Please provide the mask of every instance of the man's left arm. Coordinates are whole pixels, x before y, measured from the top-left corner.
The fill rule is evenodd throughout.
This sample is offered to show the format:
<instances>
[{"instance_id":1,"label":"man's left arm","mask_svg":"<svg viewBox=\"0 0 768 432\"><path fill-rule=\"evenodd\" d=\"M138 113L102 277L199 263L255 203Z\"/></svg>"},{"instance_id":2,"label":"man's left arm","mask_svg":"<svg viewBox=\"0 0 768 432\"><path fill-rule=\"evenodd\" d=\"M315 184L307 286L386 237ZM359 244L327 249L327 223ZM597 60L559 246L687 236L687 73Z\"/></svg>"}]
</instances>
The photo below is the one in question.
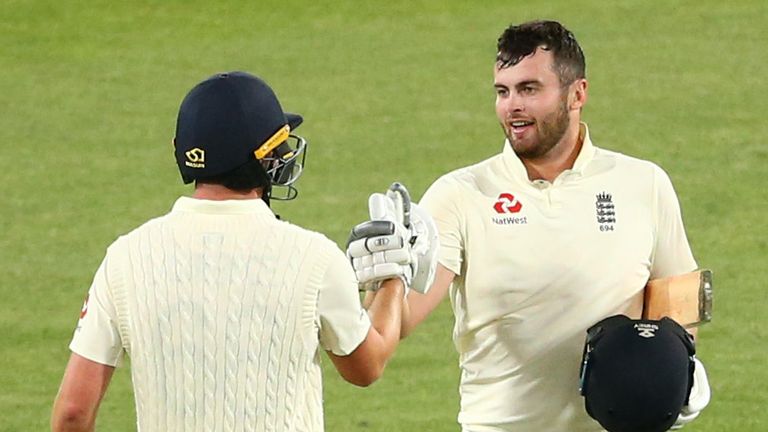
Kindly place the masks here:
<instances>
[{"instance_id":1,"label":"man's left arm","mask_svg":"<svg viewBox=\"0 0 768 432\"><path fill-rule=\"evenodd\" d=\"M698 266L692 254L683 223L682 213L678 198L671 181L665 172L659 168L656 173L655 183L656 187L655 207L656 227L656 238L651 269L651 279L663 278L680 275L694 271ZM687 402L672 429L678 429L697 418L699 414L709 403L711 393L705 369L700 359L696 358L693 376L693 386L690 392Z\"/></svg>"},{"instance_id":2,"label":"man's left arm","mask_svg":"<svg viewBox=\"0 0 768 432\"><path fill-rule=\"evenodd\" d=\"M655 187L654 207L655 227L655 238L650 273L650 279L657 279L680 275L696 270L697 265L689 244L684 226L680 204L672 183L667 174L657 167L654 181Z\"/></svg>"},{"instance_id":3,"label":"man's left arm","mask_svg":"<svg viewBox=\"0 0 768 432\"><path fill-rule=\"evenodd\" d=\"M69 432L94 431L95 421L99 405L108 386L115 368L89 360L73 352L68 362L62 382L53 407L51 422L51 430L55 432Z\"/></svg>"}]
</instances>

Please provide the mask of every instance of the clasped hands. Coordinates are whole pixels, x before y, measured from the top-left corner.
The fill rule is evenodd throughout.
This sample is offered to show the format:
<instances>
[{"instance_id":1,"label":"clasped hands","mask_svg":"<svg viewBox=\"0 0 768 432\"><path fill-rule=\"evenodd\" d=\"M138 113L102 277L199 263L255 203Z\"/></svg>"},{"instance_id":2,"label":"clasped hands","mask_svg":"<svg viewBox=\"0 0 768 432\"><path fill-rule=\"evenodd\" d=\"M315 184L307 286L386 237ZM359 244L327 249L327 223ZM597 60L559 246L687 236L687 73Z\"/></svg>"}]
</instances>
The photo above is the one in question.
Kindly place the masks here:
<instances>
[{"instance_id":1,"label":"clasped hands","mask_svg":"<svg viewBox=\"0 0 768 432\"><path fill-rule=\"evenodd\" d=\"M355 226L350 233L346 252L352 263L361 290L374 291L380 287L382 281L393 278L401 278L406 288L406 294L409 288L420 293L427 293L433 281L437 262L438 238L436 226L430 215L418 205L411 202L407 189L401 183L393 183L385 193L374 193L369 197L368 206L370 219Z\"/></svg>"}]
</instances>

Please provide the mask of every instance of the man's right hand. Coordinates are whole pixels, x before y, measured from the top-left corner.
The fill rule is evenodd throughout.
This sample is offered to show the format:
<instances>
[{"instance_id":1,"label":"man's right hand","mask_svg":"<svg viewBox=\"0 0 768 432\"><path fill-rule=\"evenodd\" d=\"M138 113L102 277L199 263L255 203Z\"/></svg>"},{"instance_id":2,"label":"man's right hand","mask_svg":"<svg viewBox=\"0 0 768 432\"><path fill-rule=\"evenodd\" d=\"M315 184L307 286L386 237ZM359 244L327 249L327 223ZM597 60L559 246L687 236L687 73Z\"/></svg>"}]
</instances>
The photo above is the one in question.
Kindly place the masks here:
<instances>
[{"instance_id":1,"label":"man's right hand","mask_svg":"<svg viewBox=\"0 0 768 432\"><path fill-rule=\"evenodd\" d=\"M699 359L695 358L695 367L693 377L693 385L690 391L688 402L683 408L671 430L675 430L680 429L697 418L702 410L709 404L711 397L711 392L705 368Z\"/></svg>"}]
</instances>

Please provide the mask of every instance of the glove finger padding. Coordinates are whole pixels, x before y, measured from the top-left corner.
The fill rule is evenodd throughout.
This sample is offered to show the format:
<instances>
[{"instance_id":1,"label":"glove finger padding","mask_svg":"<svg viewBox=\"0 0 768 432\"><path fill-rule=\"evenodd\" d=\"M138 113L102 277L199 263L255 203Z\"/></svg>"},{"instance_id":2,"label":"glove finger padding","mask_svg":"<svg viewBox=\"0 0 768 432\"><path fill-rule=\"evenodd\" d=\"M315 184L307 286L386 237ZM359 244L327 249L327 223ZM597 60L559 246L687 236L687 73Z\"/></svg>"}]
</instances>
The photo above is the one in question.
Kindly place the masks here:
<instances>
[{"instance_id":1,"label":"glove finger padding","mask_svg":"<svg viewBox=\"0 0 768 432\"><path fill-rule=\"evenodd\" d=\"M361 257L367 255L377 252L391 250L398 250L405 247L404 240L401 235L396 235L388 235L363 238L350 242L347 247L347 255L351 258Z\"/></svg>"},{"instance_id":2,"label":"glove finger padding","mask_svg":"<svg viewBox=\"0 0 768 432\"><path fill-rule=\"evenodd\" d=\"M370 221L363 222L355 226L350 233L347 243L347 248L353 242L360 239L394 234L396 228L394 222L383 220L368 220Z\"/></svg>"},{"instance_id":3,"label":"glove finger padding","mask_svg":"<svg viewBox=\"0 0 768 432\"><path fill-rule=\"evenodd\" d=\"M411 204L410 210L412 251L414 256L414 261L412 265L414 275L410 288L417 292L424 294L428 292L434 280L438 258L439 244L439 240L437 228L433 219L426 210L416 204Z\"/></svg>"},{"instance_id":4,"label":"glove finger padding","mask_svg":"<svg viewBox=\"0 0 768 432\"><path fill-rule=\"evenodd\" d=\"M363 267L370 267L378 265L387 264L408 265L411 260L411 252L406 248L397 249L377 252L358 257L352 257L352 263L354 268Z\"/></svg>"},{"instance_id":5,"label":"glove finger padding","mask_svg":"<svg viewBox=\"0 0 768 432\"><path fill-rule=\"evenodd\" d=\"M694 363L693 384L689 395L688 402L682 409L677 419L671 429L674 430L680 429L697 418L702 410L707 406L711 398L711 391L705 369L702 362L698 358L694 358Z\"/></svg>"},{"instance_id":6,"label":"glove finger padding","mask_svg":"<svg viewBox=\"0 0 768 432\"><path fill-rule=\"evenodd\" d=\"M678 430L683 428L687 424L691 422L696 419L699 415L701 411L697 411L689 414L680 413L677 419L673 425L669 430Z\"/></svg>"},{"instance_id":7,"label":"glove finger padding","mask_svg":"<svg viewBox=\"0 0 768 432\"><path fill-rule=\"evenodd\" d=\"M373 254L357 258L353 258L352 262L359 285L359 289L371 291L375 291L379 288L382 281L394 278L400 278L407 287L408 283L412 278L412 271L409 264L401 264L397 261L402 261L407 253L402 250L378 252Z\"/></svg>"},{"instance_id":8,"label":"glove finger padding","mask_svg":"<svg viewBox=\"0 0 768 432\"><path fill-rule=\"evenodd\" d=\"M401 197L392 194L388 195L379 193L370 194L368 201L369 215L371 221L389 221L403 224L402 208Z\"/></svg>"},{"instance_id":9,"label":"glove finger padding","mask_svg":"<svg viewBox=\"0 0 768 432\"><path fill-rule=\"evenodd\" d=\"M369 291L375 291L379 288L380 282L388 279L399 278L404 281L410 280L412 276L409 267L391 263L383 263L370 266L361 267L355 270L361 289Z\"/></svg>"},{"instance_id":10,"label":"glove finger padding","mask_svg":"<svg viewBox=\"0 0 768 432\"><path fill-rule=\"evenodd\" d=\"M694 412L702 411L708 404L711 398L711 390L708 381L706 371L701 361L697 357L694 360L695 365L694 374L693 385L690 392L688 404L683 407L683 411Z\"/></svg>"},{"instance_id":11,"label":"glove finger padding","mask_svg":"<svg viewBox=\"0 0 768 432\"><path fill-rule=\"evenodd\" d=\"M410 202L407 192L400 186L401 192L388 191L387 194L375 193L369 197L369 213L371 220L357 225L352 231L348 240L347 249L347 256L351 259L361 290L377 290L383 280L397 277L402 279L407 288L410 284L413 274L412 263L414 259L410 242L411 233L403 224L405 208L410 208Z\"/></svg>"}]
</instances>

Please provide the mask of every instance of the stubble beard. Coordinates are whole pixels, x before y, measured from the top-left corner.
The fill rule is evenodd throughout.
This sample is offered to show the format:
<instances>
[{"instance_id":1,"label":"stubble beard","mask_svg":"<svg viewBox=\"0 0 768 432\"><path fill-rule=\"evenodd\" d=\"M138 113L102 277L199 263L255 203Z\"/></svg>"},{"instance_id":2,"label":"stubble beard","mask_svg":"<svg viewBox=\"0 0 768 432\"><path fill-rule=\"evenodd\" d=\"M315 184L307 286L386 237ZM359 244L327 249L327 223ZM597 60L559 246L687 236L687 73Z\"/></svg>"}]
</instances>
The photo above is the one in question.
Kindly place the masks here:
<instances>
[{"instance_id":1,"label":"stubble beard","mask_svg":"<svg viewBox=\"0 0 768 432\"><path fill-rule=\"evenodd\" d=\"M567 131L570 122L567 104L567 95L561 99L558 109L536 123L536 137L532 138L537 141L527 145L521 141L516 139L511 131L504 124L502 127L516 155L523 160L533 160L540 159L547 155L561 140ZM525 139L531 139L530 136Z\"/></svg>"}]
</instances>

